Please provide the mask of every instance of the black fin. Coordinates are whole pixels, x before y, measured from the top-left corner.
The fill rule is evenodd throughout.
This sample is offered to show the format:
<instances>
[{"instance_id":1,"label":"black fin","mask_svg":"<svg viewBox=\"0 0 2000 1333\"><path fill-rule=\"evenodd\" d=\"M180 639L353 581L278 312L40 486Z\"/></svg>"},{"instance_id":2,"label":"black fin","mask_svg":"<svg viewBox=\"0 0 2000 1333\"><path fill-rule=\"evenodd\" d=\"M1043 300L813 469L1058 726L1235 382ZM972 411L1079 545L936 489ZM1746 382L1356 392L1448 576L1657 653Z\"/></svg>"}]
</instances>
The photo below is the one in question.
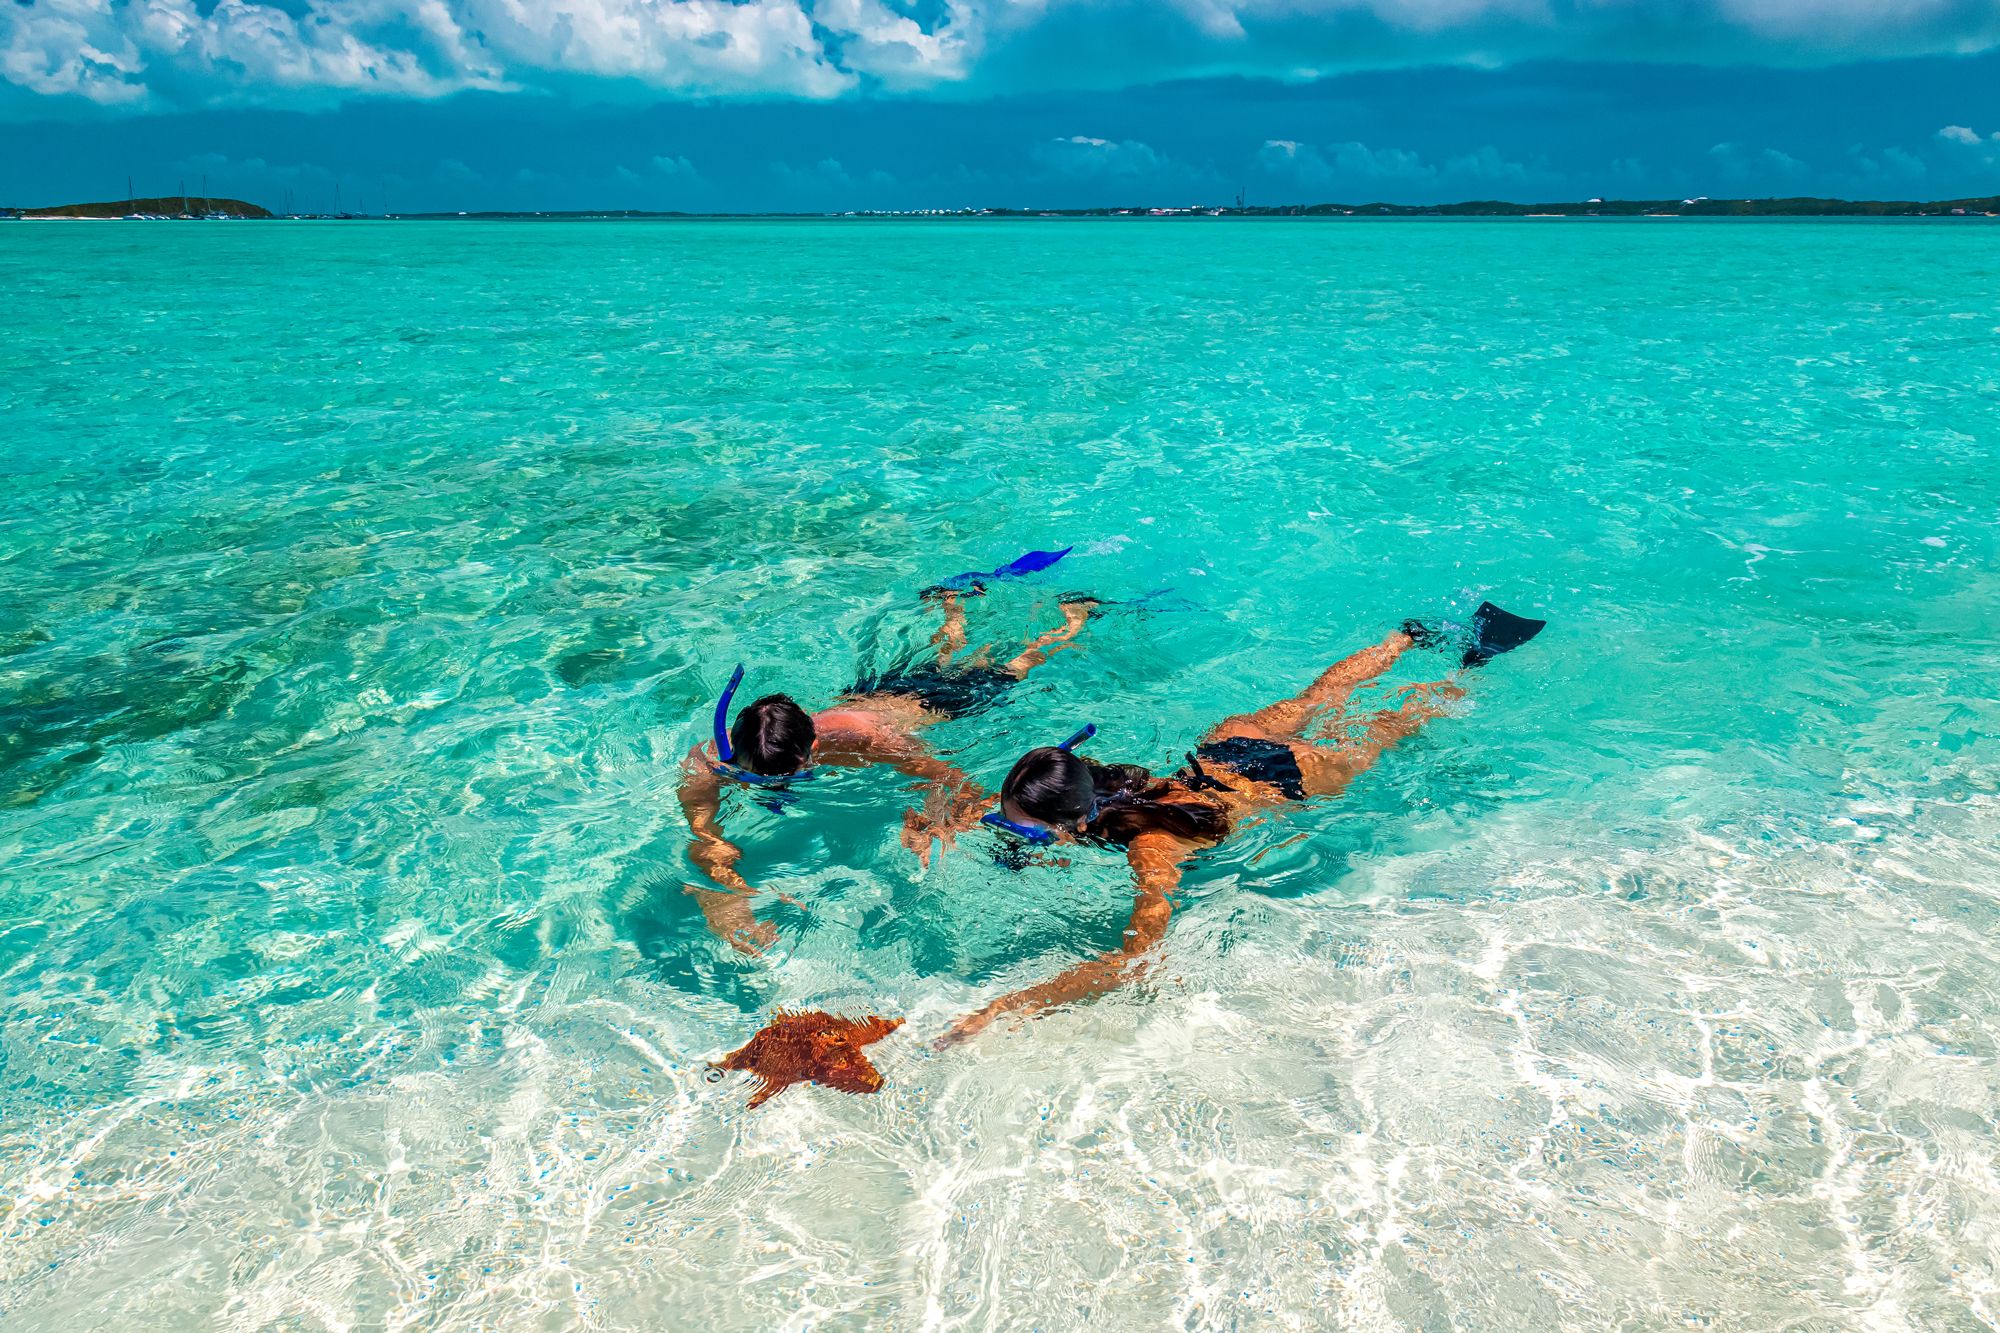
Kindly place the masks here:
<instances>
[{"instance_id":1,"label":"black fin","mask_svg":"<svg viewBox=\"0 0 2000 1333\"><path fill-rule=\"evenodd\" d=\"M1488 602L1483 602L1474 613L1471 641L1464 654L1462 665L1466 667L1476 666L1530 641L1545 627L1546 621L1516 616Z\"/></svg>"}]
</instances>

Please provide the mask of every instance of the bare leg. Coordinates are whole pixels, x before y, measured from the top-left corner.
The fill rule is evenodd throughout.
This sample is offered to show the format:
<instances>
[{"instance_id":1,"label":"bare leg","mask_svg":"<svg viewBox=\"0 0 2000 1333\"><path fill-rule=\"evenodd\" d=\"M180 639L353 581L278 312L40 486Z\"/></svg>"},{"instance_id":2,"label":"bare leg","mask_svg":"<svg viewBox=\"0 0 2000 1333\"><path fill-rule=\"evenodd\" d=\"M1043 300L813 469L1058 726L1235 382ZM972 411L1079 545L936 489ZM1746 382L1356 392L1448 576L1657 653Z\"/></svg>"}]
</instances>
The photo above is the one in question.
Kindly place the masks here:
<instances>
[{"instance_id":1,"label":"bare leg","mask_svg":"<svg viewBox=\"0 0 2000 1333\"><path fill-rule=\"evenodd\" d=\"M939 594L944 610L944 621L930 639L931 645L936 649L938 667L943 668L949 665L953 656L964 649L967 643L965 610L960 595L952 590Z\"/></svg>"},{"instance_id":2,"label":"bare leg","mask_svg":"<svg viewBox=\"0 0 2000 1333\"><path fill-rule=\"evenodd\" d=\"M1358 735L1339 744L1319 745L1296 743L1289 745L1300 767L1303 785L1309 797L1338 794L1356 777L1374 765L1383 753L1419 731L1426 722L1446 714L1446 704L1464 696L1465 690L1453 678L1410 688L1401 707L1372 714Z\"/></svg>"},{"instance_id":3,"label":"bare leg","mask_svg":"<svg viewBox=\"0 0 2000 1333\"><path fill-rule=\"evenodd\" d=\"M1062 604L1063 626L1040 635L1026 646L1024 650L1004 665L1002 669L1017 678L1024 678L1031 670L1047 661L1053 653L1070 644L1088 621L1091 612L1100 604L1092 600L1080 599Z\"/></svg>"},{"instance_id":4,"label":"bare leg","mask_svg":"<svg viewBox=\"0 0 2000 1333\"><path fill-rule=\"evenodd\" d=\"M1315 713L1344 705L1353 688L1386 672L1413 643L1412 637L1398 630L1388 635L1381 643L1355 653L1330 666L1299 695L1250 712L1232 716L1215 725L1202 739L1209 743L1238 736L1285 741L1299 737Z\"/></svg>"}]
</instances>

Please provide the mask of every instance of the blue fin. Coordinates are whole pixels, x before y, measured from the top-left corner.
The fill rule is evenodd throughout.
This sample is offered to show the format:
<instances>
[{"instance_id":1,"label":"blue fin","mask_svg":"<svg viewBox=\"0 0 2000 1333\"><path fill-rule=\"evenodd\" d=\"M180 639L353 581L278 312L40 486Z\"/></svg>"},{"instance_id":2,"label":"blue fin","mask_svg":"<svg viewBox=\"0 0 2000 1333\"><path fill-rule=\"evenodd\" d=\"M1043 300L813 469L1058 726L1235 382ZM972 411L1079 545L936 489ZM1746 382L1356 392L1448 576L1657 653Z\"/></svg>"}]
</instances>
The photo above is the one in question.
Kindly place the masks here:
<instances>
[{"instance_id":1,"label":"blue fin","mask_svg":"<svg viewBox=\"0 0 2000 1333\"><path fill-rule=\"evenodd\" d=\"M1031 551L993 572L993 576L999 578L1013 577L1038 572L1053 566L1073 550L1072 546L1055 551Z\"/></svg>"},{"instance_id":2,"label":"blue fin","mask_svg":"<svg viewBox=\"0 0 2000 1333\"><path fill-rule=\"evenodd\" d=\"M979 586L987 580L1011 578L1042 571L1057 563L1073 550L1073 546L1054 551L1030 551L993 571L967 571L946 579L923 590L923 596L942 591L962 592Z\"/></svg>"}]
</instances>

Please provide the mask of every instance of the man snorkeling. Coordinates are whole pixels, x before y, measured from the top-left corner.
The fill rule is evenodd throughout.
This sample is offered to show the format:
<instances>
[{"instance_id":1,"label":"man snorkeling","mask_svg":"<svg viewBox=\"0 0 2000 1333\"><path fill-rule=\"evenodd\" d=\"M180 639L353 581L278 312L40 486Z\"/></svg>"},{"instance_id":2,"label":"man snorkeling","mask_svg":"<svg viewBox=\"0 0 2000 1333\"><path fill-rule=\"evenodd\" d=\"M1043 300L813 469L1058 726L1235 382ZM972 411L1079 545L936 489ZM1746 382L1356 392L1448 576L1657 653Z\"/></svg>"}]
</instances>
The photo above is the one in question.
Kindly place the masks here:
<instances>
[{"instance_id":1,"label":"man snorkeling","mask_svg":"<svg viewBox=\"0 0 2000 1333\"><path fill-rule=\"evenodd\" d=\"M1445 628L1411 620L1379 643L1333 664L1299 695L1224 720L1211 728L1181 770L1163 779L1136 765L1100 765L1073 752L1096 731L1088 725L1060 745L1031 750L1016 762L1001 786L998 810L983 821L1029 844L1090 843L1124 849L1138 891L1123 943L1034 986L1003 995L957 1022L937 1043L942 1046L969 1039L1007 1012L1024 1016L1109 991L1139 975L1163 937L1184 864L1196 852L1224 841L1247 815L1287 803L1338 794L1390 748L1445 712L1444 704L1466 693L1456 672L1439 681L1409 687L1400 706L1375 713L1350 732L1340 726L1340 713L1356 687L1385 673L1410 647L1445 647L1453 637ZM1473 668L1531 640L1546 622L1519 617L1483 602L1462 640L1460 668Z\"/></svg>"},{"instance_id":2,"label":"man snorkeling","mask_svg":"<svg viewBox=\"0 0 2000 1333\"><path fill-rule=\"evenodd\" d=\"M809 714L787 694L770 694L754 700L730 719L730 707L745 670L738 665L714 710L712 740L692 747L683 765L678 797L691 830L690 858L717 888L690 886L712 931L741 952L759 954L776 941L775 928L755 917L749 904L756 891L736 870L742 851L726 838L718 817L724 784L743 787L776 809L824 768L886 765L928 784L923 809L907 811L902 842L927 862L933 837L949 845L955 832L971 824L992 798L960 770L931 753L920 734L933 724L982 711L1075 639L1099 602L1074 594L1060 601L1062 625L1036 636L1006 661L994 665L990 644L961 659L968 642L964 598L981 594L987 581L1046 569L1068 552L1056 552L1031 552L996 571L966 573L925 590L922 598L942 608L942 623L931 638L932 660L867 675L819 713Z\"/></svg>"}]
</instances>

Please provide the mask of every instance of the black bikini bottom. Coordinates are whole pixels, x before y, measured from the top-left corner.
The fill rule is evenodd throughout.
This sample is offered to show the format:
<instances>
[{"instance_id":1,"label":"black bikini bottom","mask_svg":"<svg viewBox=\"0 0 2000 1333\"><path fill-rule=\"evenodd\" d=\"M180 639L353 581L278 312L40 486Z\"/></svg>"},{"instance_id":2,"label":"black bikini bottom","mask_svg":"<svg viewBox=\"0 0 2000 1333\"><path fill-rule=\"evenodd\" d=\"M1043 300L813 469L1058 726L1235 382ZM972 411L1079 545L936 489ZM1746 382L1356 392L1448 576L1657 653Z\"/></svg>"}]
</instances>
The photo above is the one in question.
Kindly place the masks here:
<instances>
[{"instance_id":1,"label":"black bikini bottom","mask_svg":"<svg viewBox=\"0 0 2000 1333\"><path fill-rule=\"evenodd\" d=\"M1198 746L1195 754L1203 762L1226 768L1247 779L1277 787L1289 800L1300 801L1307 799L1302 773L1295 756L1288 746L1261 738L1234 737Z\"/></svg>"},{"instance_id":2,"label":"black bikini bottom","mask_svg":"<svg viewBox=\"0 0 2000 1333\"><path fill-rule=\"evenodd\" d=\"M896 669L858 681L848 693L855 695L891 694L915 697L927 708L954 719L982 711L990 707L1020 680L1012 674L999 668L977 667L955 670L927 667Z\"/></svg>"}]
</instances>

